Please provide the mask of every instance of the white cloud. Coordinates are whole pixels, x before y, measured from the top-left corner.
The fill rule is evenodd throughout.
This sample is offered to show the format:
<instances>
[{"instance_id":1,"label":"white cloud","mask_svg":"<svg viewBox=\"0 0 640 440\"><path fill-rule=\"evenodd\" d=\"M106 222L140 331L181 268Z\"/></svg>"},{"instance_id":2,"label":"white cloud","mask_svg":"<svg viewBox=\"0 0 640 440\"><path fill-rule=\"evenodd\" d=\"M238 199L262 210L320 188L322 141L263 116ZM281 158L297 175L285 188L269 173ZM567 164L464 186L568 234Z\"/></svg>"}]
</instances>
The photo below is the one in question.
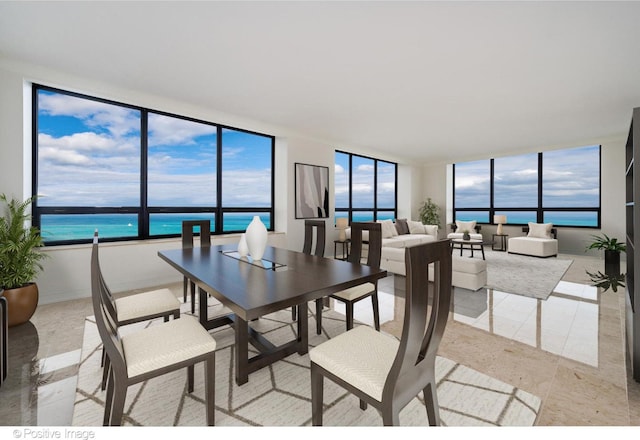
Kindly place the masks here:
<instances>
[{"instance_id":1,"label":"white cloud","mask_svg":"<svg viewBox=\"0 0 640 440\"><path fill-rule=\"evenodd\" d=\"M198 136L216 135L216 127L214 126L178 118L149 113L149 146L152 147L160 145L194 145Z\"/></svg>"}]
</instances>

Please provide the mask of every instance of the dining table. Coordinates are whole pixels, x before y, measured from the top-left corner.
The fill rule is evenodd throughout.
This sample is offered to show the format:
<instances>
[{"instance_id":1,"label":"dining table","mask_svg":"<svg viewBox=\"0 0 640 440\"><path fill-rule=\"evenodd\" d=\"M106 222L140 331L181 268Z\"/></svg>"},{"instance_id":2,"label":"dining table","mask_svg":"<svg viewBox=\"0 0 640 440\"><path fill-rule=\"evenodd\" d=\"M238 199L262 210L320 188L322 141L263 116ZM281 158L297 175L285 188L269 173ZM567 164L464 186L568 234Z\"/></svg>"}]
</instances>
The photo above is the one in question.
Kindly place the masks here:
<instances>
[{"instance_id":1,"label":"dining table","mask_svg":"<svg viewBox=\"0 0 640 440\"><path fill-rule=\"evenodd\" d=\"M249 381L249 374L297 352L300 356L308 353L308 313L298 313L296 323L296 334L293 340L277 346L251 327L251 322L271 313L294 306L303 306L298 310L307 310L307 303L354 286L386 277L386 270L331 258L316 256L272 246L267 246L261 260L255 260L248 256L241 256L234 245L213 245L215 246L163 250L158 252L159 257L198 285L199 296L199 321L208 330L231 324L235 334L234 348L235 352L235 381L239 386ZM209 319L207 311L209 294L229 309L231 313ZM249 343L259 352L249 358Z\"/></svg>"}]
</instances>

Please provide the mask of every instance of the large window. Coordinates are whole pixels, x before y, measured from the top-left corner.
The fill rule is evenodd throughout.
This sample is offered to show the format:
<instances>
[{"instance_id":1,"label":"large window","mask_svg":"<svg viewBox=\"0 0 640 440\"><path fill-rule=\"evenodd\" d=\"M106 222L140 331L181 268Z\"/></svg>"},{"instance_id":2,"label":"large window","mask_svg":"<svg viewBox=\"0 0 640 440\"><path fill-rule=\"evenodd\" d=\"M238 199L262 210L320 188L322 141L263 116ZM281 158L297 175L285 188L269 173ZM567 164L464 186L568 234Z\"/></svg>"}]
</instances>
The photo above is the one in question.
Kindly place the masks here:
<instances>
[{"instance_id":1,"label":"large window","mask_svg":"<svg viewBox=\"0 0 640 440\"><path fill-rule=\"evenodd\" d=\"M550 223L559 226L586 227L600 228L600 145L505 157L488 160L454 164L454 210L455 220L475 220L481 223L491 223L495 214L506 215L508 224L525 225L529 222Z\"/></svg>"},{"instance_id":2,"label":"large window","mask_svg":"<svg viewBox=\"0 0 640 440\"><path fill-rule=\"evenodd\" d=\"M274 138L270 136L64 91L35 85L33 103L34 136L33 191L38 197L34 206L34 223L41 229L46 245L89 242L95 229L107 240L145 239L180 235L182 219L210 219L213 234L244 231L254 215L259 215L269 230L273 230L273 168Z\"/></svg>"},{"instance_id":3,"label":"large window","mask_svg":"<svg viewBox=\"0 0 640 440\"><path fill-rule=\"evenodd\" d=\"M397 209L397 164L344 152L336 151L335 156L335 218L343 217L348 219L350 223L354 221L375 221L395 218Z\"/></svg>"}]
</instances>

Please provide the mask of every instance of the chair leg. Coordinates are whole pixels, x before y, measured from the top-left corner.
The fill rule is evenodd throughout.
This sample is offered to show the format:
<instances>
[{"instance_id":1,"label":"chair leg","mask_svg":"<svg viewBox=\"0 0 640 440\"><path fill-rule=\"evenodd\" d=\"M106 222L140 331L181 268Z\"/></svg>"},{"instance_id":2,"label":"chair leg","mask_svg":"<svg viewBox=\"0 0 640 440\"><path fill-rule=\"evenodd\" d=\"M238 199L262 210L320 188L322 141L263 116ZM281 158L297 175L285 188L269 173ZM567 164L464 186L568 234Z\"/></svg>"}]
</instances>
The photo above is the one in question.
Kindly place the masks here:
<instances>
[{"instance_id":1,"label":"chair leg","mask_svg":"<svg viewBox=\"0 0 640 440\"><path fill-rule=\"evenodd\" d=\"M109 422L109 426L121 426L122 422L123 413L127 390L127 385L123 383L115 377L114 373L112 389L113 387L113 398L111 408L111 413Z\"/></svg>"},{"instance_id":2,"label":"chair leg","mask_svg":"<svg viewBox=\"0 0 640 440\"><path fill-rule=\"evenodd\" d=\"M364 411L365 410L366 410L368 406L367 402L363 401L365 400L360 399L360 409Z\"/></svg>"},{"instance_id":3,"label":"chair leg","mask_svg":"<svg viewBox=\"0 0 640 440\"><path fill-rule=\"evenodd\" d=\"M377 290L371 295L373 311L374 322L374 326L377 331L380 331L379 305L378 299Z\"/></svg>"},{"instance_id":4,"label":"chair leg","mask_svg":"<svg viewBox=\"0 0 640 440\"><path fill-rule=\"evenodd\" d=\"M191 365L187 367L188 373L188 393L192 393L194 390L194 365Z\"/></svg>"},{"instance_id":5,"label":"chair leg","mask_svg":"<svg viewBox=\"0 0 640 440\"><path fill-rule=\"evenodd\" d=\"M108 374L108 380L107 384L105 402L105 408L103 418L103 426L109 426L110 422L111 413L113 400L113 386L114 388L112 373Z\"/></svg>"},{"instance_id":6,"label":"chair leg","mask_svg":"<svg viewBox=\"0 0 640 440\"><path fill-rule=\"evenodd\" d=\"M322 316L323 300L321 299L316 299L315 303L316 307L316 332L319 336L322 332Z\"/></svg>"},{"instance_id":7,"label":"chair leg","mask_svg":"<svg viewBox=\"0 0 640 440\"><path fill-rule=\"evenodd\" d=\"M354 321L354 311L353 302L349 301L348 301L344 304L346 304L346 319L347 331L353 329Z\"/></svg>"},{"instance_id":8,"label":"chair leg","mask_svg":"<svg viewBox=\"0 0 640 440\"><path fill-rule=\"evenodd\" d=\"M104 358L103 374L101 386L101 389L103 392L106 388L107 384L107 380L110 373L110 360L109 358L106 354Z\"/></svg>"},{"instance_id":9,"label":"chair leg","mask_svg":"<svg viewBox=\"0 0 640 440\"><path fill-rule=\"evenodd\" d=\"M430 426L439 426L440 424L439 411L437 395L436 386L434 382L430 382L423 390L424 397L427 414Z\"/></svg>"},{"instance_id":10,"label":"chair leg","mask_svg":"<svg viewBox=\"0 0 640 440\"><path fill-rule=\"evenodd\" d=\"M206 410L207 426L215 426L215 352L210 358L205 361L205 380Z\"/></svg>"},{"instance_id":11,"label":"chair leg","mask_svg":"<svg viewBox=\"0 0 640 440\"><path fill-rule=\"evenodd\" d=\"M319 372L316 364L312 362L311 365L311 389L312 411L312 426L322 426L323 420L323 375Z\"/></svg>"},{"instance_id":12,"label":"chair leg","mask_svg":"<svg viewBox=\"0 0 640 440\"><path fill-rule=\"evenodd\" d=\"M382 410L383 424L385 426L400 426L399 419L399 412L393 408L385 408Z\"/></svg>"},{"instance_id":13,"label":"chair leg","mask_svg":"<svg viewBox=\"0 0 640 440\"><path fill-rule=\"evenodd\" d=\"M106 356L106 351L103 345L101 360L101 367L104 367Z\"/></svg>"},{"instance_id":14,"label":"chair leg","mask_svg":"<svg viewBox=\"0 0 640 440\"><path fill-rule=\"evenodd\" d=\"M292 311L291 309L292 315L292 321L296 321L297 317L297 306L292 306Z\"/></svg>"}]
</instances>

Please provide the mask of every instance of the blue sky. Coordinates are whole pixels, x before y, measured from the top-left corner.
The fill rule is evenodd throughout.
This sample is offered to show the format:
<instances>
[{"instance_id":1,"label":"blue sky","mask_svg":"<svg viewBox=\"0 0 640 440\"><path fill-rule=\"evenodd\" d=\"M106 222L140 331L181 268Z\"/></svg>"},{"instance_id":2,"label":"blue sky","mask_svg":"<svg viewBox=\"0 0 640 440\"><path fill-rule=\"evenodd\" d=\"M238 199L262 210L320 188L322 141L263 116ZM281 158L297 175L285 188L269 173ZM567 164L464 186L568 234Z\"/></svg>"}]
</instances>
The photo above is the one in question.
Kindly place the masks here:
<instances>
[{"instance_id":1,"label":"blue sky","mask_svg":"<svg viewBox=\"0 0 640 440\"><path fill-rule=\"evenodd\" d=\"M374 200L374 160L354 155L353 154L352 189L353 208L373 208ZM393 209L395 205L395 169L394 164L378 160L378 208L388 208ZM335 205L339 208L348 208L349 171L348 166L348 154L337 152L335 156Z\"/></svg>"},{"instance_id":2,"label":"blue sky","mask_svg":"<svg viewBox=\"0 0 640 440\"><path fill-rule=\"evenodd\" d=\"M134 109L66 95L40 90L38 105L39 176L38 189L41 206L138 206L140 202L139 176L140 170L140 112ZM149 206L214 206L216 185L216 126L158 114L149 113L149 154L148 158L149 180ZM271 138L225 128L222 135L224 142L222 157L224 169L223 179L223 205L228 206L269 206L271 202Z\"/></svg>"}]
</instances>

